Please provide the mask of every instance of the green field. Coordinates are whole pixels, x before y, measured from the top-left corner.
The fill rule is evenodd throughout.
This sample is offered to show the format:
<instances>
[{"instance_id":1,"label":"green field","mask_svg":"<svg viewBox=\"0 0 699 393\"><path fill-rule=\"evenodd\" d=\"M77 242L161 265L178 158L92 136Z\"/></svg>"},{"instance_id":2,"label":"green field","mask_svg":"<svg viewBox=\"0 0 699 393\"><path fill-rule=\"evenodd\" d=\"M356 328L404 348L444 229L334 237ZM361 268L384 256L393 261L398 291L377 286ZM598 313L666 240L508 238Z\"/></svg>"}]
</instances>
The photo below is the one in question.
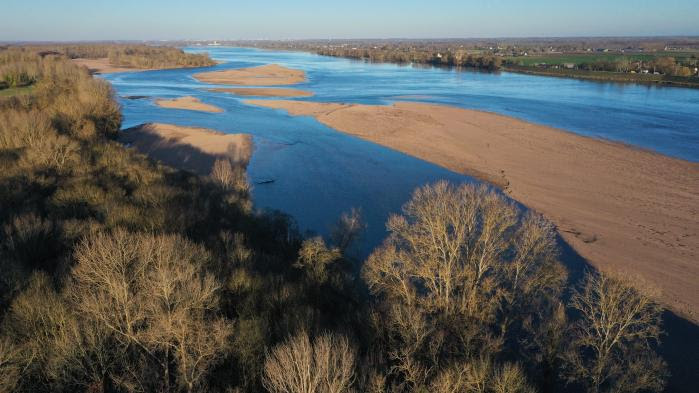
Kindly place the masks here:
<instances>
[{"instance_id":1,"label":"green field","mask_svg":"<svg viewBox=\"0 0 699 393\"><path fill-rule=\"evenodd\" d=\"M30 86L11 88L0 89L0 97L7 97L19 95L27 94L31 93L34 89L34 85L30 85Z\"/></svg>"},{"instance_id":2,"label":"green field","mask_svg":"<svg viewBox=\"0 0 699 393\"><path fill-rule=\"evenodd\" d=\"M530 66L543 63L550 64L558 64L571 63L575 64L590 63L601 61L615 62L625 59L632 61L650 61L657 57L663 57L667 56L679 59L690 57L693 55L699 57L699 53L683 52L657 52L652 54L637 54L627 55L616 53L600 53L578 54L556 54L533 56L526 56L508 57L505 59L523 66Z\"/></svg>"}]
</instances>

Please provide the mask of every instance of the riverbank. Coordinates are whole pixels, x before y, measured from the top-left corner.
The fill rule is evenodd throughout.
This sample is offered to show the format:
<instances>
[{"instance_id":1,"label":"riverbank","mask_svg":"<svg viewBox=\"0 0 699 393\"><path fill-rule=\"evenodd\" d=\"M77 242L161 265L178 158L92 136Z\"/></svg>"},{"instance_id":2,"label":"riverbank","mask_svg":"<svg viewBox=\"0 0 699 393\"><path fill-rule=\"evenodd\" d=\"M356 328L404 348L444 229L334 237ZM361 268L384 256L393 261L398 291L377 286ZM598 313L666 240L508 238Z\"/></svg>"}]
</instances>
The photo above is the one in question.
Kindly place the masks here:
<instances>
[{"instance_id":1,"label":"riverbank","mask_svg":"<svg viewBox=\"0 0 699 393\"><path fill-rule=\"evenodd\" d=\"M276 64L269 64L262 66L197 73L192 76L197 80L204 83L249 86L264 86L291 85L301 83L306 81L305 71L287 68Z\"/></svg>"},{"instance_id":2,"label":"riverbank","mask_svg":"<svg viewBox=\"0 0 699 393\"><path fill-rule=\"evenodd\" d=\"M502 71L532 75L579 79L601 82L628 83L647 84L654 84L668 86L692 88L699 88L699 77L690 78L686 77L675 77L667 75L639 74L578 70L556 69L539 69L532 67L507 66L502 68Z\"/></svg>"},{"instance_id":3,"label":"riverbank","mask_svg":"<svg viewBox=\"0 0 699 393\"><path fill-rule=\"evenodd\" d=\"M185 96L173 99L158 99L155 101L156 105L164 108L189 110L216 113L220 113L224 111L219 107L201 102L199 99L191 96Z\"/></svg>"},{"instance_id":4,"label":"riverbank","mask_svg":"<svg viewBox=\"0 0 699 393\"><path fill-rule=\"evenodd\" d=\"M238 164L246 165L252 153L252 139L250 135L244 134L225 134L211 129L155 123L146 123L122 131L119 135L119 141L162 163L179 169L183 169L201 175L209 175L216 159L221 158L227 158Z\"/></svg>"},{"instance_id":5,"label":"riverbank","mask_svg":"<svg viewBox=\"0 0 699 393\"><path fill-rule=\"evenodd\" d=\"M392 106L349 105L277 100L247 100L250 104L286 110L292 115L312 116L325 125L439 165L456 172L467 174L498 185L513 198L550 218L557 226L564 239L597 268L619 271L631 276L639 276L662 289L661 300L675 310L695 320L699 314L699 264L699 221L696 208L699 204L699 165L611 142L593 139L495 114L444 106L413 103L398 103Z\"/></svg>"}]
</instances>

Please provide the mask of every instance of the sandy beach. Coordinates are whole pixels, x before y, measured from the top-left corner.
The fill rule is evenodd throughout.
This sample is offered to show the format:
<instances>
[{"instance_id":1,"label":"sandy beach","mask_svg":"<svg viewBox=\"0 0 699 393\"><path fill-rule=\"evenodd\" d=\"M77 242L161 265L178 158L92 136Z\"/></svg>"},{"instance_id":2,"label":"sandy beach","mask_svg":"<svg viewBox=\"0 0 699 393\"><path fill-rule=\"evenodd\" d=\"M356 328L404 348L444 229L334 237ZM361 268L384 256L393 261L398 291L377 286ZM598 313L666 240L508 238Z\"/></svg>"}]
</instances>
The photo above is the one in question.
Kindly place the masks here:
<instances>
[{"instance_id":1,"label":"sandy beach","mask_svg":"<svg viewBox=\"0 0 699 393\"><path fill-rule=\"evenodd\" d=\"M131 72L146 71L151 69L126 68L114 66L110 64L109 58L91 59L81 58L72 59L73 62L81 66L87 67L91 74L106 74L110 73Z\"/></svg>"},{"instance_id":2,"label":"sandy beach","mask_svg":"<svg viewBox=\"0 0 699 393\"><path fill-rule=\"evenodd\" d=\"M201 82L215 84L222 84L248 86L262 86L291 85L307 81L305 74L302 70L291 69L275 64L262 65L264 66L197 73L192 76Z\"/></svg>"},{"instance_id":3,"label":"sandy beach","mask_svg":"<svg viewBox=\"0 0 699 393\"><path fill-rule=\"evenodd\" d=\"M568 132L491 113L418 103L397 103L392 106L350 105L278 100L247 100L250 104L287 110L291 115L312 116L325 125L456 171L491 182L525 205L544 214L556 224L562 237L591 263L601 270L620 272L632 277L639 277L659 287L662 291L661 300L676 311L696 321L699 315L699 164L676 159L611 142L584 137Z\"/></svg>"},{"instance_id":4,"label":"sandy beach","mask_svg":"<svg viewBox=\"0 0 699 393\"><path fill-rule=\"evenodd\" d=\"M246 165L252 152L252 139L250 135L244 134L226 134L204 128L188 127L156 123L147 123L121 131L119 141L132 147L156 160L173 167L186 170L202 175L209 175L214 162L217 158L226 157L237 163Z\"/></svg>"},{"instance_id":5,"label":"sandy beach","mask_svg":"<svg viewBox=\"0 0 699 393\"><path fill-rule=\"evenodd\" d=\"M222 108L212 105L203 103L198 99L194 97L190 96L186 96L173 99L159 99L154 102L161 107L175 109L181 109L206 112L217 113L223 112Z\"/></svg>"},{"instance_id":6,"label":"sandy beach","mask_svg":"<svg viewBox=\"0 0 699 393\"><path fill-rule=\"evenodd\" d=\"M241 96L272 97L308 97L313 96L312 92L302 90L286 88L215 88L207 90L212 91L229 93Z\"/></svg>"}]
</instances>

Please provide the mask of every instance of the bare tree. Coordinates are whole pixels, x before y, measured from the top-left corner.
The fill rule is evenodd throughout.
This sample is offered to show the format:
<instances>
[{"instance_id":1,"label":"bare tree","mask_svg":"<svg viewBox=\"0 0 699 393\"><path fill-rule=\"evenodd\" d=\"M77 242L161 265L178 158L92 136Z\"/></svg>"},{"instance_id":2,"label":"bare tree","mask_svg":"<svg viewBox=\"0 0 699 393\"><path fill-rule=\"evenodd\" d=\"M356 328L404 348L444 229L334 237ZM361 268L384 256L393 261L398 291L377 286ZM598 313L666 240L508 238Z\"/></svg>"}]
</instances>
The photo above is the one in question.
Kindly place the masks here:
<instances>
[{"instance_id":1,"label":"bare tree","mask_svg":"<svg viewBox=\"0 0 699 393\"><path fill-rule=\"evenodd\" d=\"M455 187L445 181L416 189L412 198L403 208L403 215L390 217L387 225L390 233L384 244L371 254L364 267L363 275L371 291L381 299L378 309L384 316L394 370L414 389L429 383L441 364L490 356L501 350L510 325L516 323L521 327L532 313L547 319L552 313L538 313L543 306L553 309L553 299L559 294L565 277L558 260L553 226L540 216L532 213L523 215L513 204L492 190L467 184ZM535 330L517 329L518 334L530 334ZM536 327L544 322L536 319ZM453 380L453 375L441 377Z\"/></svg>"},{"instance_id":2,"label":"bare tree","mask_svg":"<svg viewBox=\"0 0 699 393\"><path fill-rule=\"evenodd\" d=\"M76 251L77 264L72 273L72 298L82 318L99 322L122 348L136 348L137 352L156 365L162 390L173 391L170 380L175 379L184 390L191 391L199 387L209 368L220 360L227 350L231 327L225 319L217 316L219 283L203 268L208 256L205 250L178 236L159 236L129 233L121 229L110 234L98 232L80 244ZM147 387L148 382L139 380L138 372L147 372L130 367L136 380L131 384Z\"/></svg>"},{"instance_id":3,"label":"bare tree","mask_svg":"<svg viewBox=\"0 0 699 393\"><path fill-rule=\"evenodd\" d=\"M0 337L0 393L9 392L13 391L18 382L22 368L21 356L21 352L9 339Z\"/></svg>"},{"instance_id":4,"label":"bare tree","mask_svg":"<svg viewBox=\"0 0 699 393\"><path fill-rule=\"evenodd\" d=\"M352 244L356 243L365 227L362 217L361 209L353 208L348 212L343 213L333 229L331 236L333 243L339 248L342 253L346 252Z\"/></svg>"},{"instance_id":5,"label":"bare tree","mask_svg":"<svg viewBox=\"0 0 699 393\"><path fill-rule=\"evenodd\" d=\"M570 305L581 315L573 329L573 337L565 357L565 364L569 382L581 383L590 392L622 392L659 391L663 389L667 373L665 364L653 349L653 345L658 342L661 331L661 307L653 300L653 296L633 287L622 279L595 272L587 272L582 288L574 293Z\"/></svg>"},{"instance_id":6,"label":"bare tree","mask_svg":"<svg viewBox=\"0 0 699 393\"><path fill-rule=\"evenodd\" d=\"M346 338L330 333L322 334L311 342L307 333L303 332L284 343L277 346L269 353L265 362L263 374L263 386L272 393L339 393L350 392L354 381L354 351Z\"/></svg>"},{"instance_id":7,"label":"bare tree","mask_svg":"<svg viewBox=\"0 0 699 393\"><path fill-rule=\"evenodd\" d=\"M517 364L506 363L496 370L493 376L491 384L491 391L494 393L534 393L535 391L529 384L524 373Z\"/></svg>"},{"instance_id":8,"label":"bare tree","mask_svg":"<svg viewBox=\"0 0 699 393\"><path fill-rule=\"evenodd\" d=\"M328 280L328 266L341 257L341 253L339 249L335 248L328 248L321 236L317 236L304 241L299 252L299 257L294 266L301 269L305 270L309 276L316 282L322 283Z\"/></svg>"}]
</instances>

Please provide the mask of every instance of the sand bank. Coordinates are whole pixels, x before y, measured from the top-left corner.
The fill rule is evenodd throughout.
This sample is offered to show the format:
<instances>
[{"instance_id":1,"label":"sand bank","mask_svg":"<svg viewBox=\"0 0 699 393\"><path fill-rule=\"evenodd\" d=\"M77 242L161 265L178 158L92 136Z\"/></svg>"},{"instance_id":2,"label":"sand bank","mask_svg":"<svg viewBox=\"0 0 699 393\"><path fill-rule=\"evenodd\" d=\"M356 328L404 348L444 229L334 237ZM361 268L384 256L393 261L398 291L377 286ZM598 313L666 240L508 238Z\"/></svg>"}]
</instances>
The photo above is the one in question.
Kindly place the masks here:
<instances>
[{"instance_id":1,"label":"sand bank","mask_svg":"<svg viewBox=\"0 0 699 393\"><path fill-rule=\"evenodd\" d=\"M170 166L186 170L202 175L209 175L213 164L217 158L226 157L237 163L245 165L249 160L252 150L252 140L250 135L244 134L226 134L205 128L187 127L165 124L147 123L121 131L119 139L121 143L126 143L152 158Z\"/></svg>"},{"instance_id":2,"label":"sand bank","mask_svg":"<svg viewBox=\"0 0 699 393\"><path fill-rule=\"evenodd\" d=\"M308 97L313 96L312 92L302 90L286 88L215 88L207 90L211 91L231 93L236 95L245 96L270 97Z\"/></svg>"},{"instance_id":3,"label":"sand bank","mask_svg":"<svg viewBox=\"0 0 699 393\"><path fill-rule=\"evenodd\" d=\"M671 158L619 144L590 138L496 114L443 106L414 103L398 103L392 106L347 105L277 100L248 100L251 104L288 110L290 114L313 116L321 122L340 131L366 139L458 172L474 176L498 185L513 198L544 214L556 224L561 235L585 258L598 268L624 272L641 277L662 289L662 301L677 311L695 320L699 320L699 164Z\"/></svg>"},{"instance_id":4,"label":"sand bank","mask_svg":"<svg viewBox=\"0 0 699 393\"><path fill-rule=\"evenodd\" d=\"M168 100L164 99L159 99L154 102L159 106L166 108L191 110L218 113L223 112L222 109L213 105L203 103L198 99L194 97L190 96L186 96Z\"/></svg>"},{"instance_id":5,"label":"sand bank","mask_svg":"<svg viewBox=\"0 0 699 393\"><path fill-rule=\"evenodd\" d=\"M194 78L204 83L237 85L246 86L261 86L290 85L300 83L306 81L305 73L301 70L290 69L285 67L274 64L255 67L198 73L193 75Z\"/></svg>"},{"instance_id":6,"label":"sand bank","mask_svg":"<svg viewBox=\"0 0 699 393\"><path fill-rule=\"evenodd\" d=\"M81 66L87 67L91 74L105 74L109 73L130 72L146 71L150 69L127 68L115 66L112 66L108 58L91 59L81 58L72 59L73 62Z\"/></svg>"}]
</instances>

